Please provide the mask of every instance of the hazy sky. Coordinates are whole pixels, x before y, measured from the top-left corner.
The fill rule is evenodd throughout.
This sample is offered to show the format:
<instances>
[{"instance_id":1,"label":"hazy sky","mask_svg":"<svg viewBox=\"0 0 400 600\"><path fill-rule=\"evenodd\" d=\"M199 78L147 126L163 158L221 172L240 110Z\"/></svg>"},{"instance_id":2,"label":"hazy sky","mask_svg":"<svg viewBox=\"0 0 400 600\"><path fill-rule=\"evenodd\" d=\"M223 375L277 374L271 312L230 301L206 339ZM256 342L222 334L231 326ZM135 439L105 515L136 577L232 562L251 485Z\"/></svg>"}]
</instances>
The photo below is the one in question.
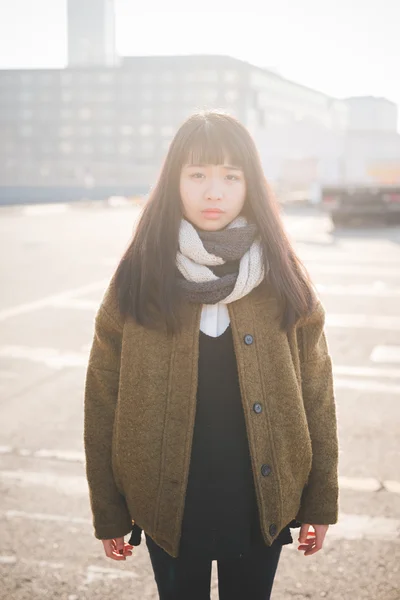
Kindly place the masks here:
<instances>
[{"instance_id":1,"label":"hazy sky","mask_svg":"<svg viewBox=\"0 0 400 600\"><path fill-rule=\"evenodd\" d=\"M244 3L249 11L234 11L232 0L201 0L202 12L187 9L188 2L176 0L146 0L144 11L138 10L139 0L116 0L117 34L117 49L120 55L159 54L216 53L228 54L265 67L272 67L284 76L337 97L353 95L369 95L384 96L400 104L400 0L248 0ZM63 67L66 63L66 0L0 0L0 68L47 67Z\"/></svg>"}]
</instances>

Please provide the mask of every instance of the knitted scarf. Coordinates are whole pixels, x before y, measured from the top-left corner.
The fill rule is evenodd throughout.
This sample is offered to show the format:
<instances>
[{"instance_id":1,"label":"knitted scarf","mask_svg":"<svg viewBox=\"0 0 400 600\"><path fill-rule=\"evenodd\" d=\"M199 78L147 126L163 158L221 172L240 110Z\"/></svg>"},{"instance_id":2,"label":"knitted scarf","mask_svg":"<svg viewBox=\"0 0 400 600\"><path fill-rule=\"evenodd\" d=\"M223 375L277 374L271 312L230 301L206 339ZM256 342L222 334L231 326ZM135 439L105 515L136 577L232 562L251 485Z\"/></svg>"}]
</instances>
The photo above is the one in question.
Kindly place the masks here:
<instances>
[{"instance_id":1,"label":"knitted scarf","mask_svg":"<svg viewBox=\"0 0 400 600\"><path fill-rule=\"evenodd\" d=\"M176 261L181 277L177 280L185 298L194 303L211 304L221 303L226 304L242 298L261 283L265 275L262 249L258 238L256 225L248 223L244 217L239 216L223 230L212 232L198 231L186 220L182 218L179 235L179 246Z\"/></svg>"}]
</instances>

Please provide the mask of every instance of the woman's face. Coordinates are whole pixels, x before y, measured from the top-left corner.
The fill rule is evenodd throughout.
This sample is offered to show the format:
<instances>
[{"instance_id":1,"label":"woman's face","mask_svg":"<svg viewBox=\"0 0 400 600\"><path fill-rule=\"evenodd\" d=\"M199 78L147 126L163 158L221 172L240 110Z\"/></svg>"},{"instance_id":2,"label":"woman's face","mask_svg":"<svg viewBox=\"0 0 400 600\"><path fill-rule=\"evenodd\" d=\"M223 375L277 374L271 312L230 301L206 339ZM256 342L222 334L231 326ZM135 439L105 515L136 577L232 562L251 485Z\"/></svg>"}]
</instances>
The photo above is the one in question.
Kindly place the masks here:
<instances>
[{"instance_id":1,"label":"woman's face","mask_svg":"<svg viewBox=\"0 0 400 600\"><path fill-rule=\"evenodd\" d=\"M199 229L206 231L216 231L222 229L231 223L242 211L246 195L246 183L243 172L240 168L227 163L221 165L184 165L181 171L180 182L180 192L184 213L184 217Z\"/></svg>"}]
</instances>

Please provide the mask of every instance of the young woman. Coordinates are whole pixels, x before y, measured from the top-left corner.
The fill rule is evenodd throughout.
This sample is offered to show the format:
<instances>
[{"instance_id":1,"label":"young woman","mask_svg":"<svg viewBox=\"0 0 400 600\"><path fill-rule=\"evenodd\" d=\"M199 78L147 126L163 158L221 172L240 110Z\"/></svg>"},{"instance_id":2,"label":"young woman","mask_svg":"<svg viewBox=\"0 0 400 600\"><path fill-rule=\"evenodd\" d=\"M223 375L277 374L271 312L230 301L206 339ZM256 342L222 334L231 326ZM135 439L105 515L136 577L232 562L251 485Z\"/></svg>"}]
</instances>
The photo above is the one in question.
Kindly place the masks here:
<instances>
[{"instance_id":1,"label":"young woman","mask_svg":"<svg viewBox=\"0 0 400 600\"><path fill-rule=\"evenodd\" d=\"M324 311L304 268L287 239L277 205L268 190L255 144L244 126L224 113L208 112L191 116L178 130L132 240L113 277L96 316L95 333L87 373L85 400L85 438L86 464L95 532L110 559L125 560L144 533L161 600L209 600L212 559L218 563L219 597L223 600L268 600L283 545L293 542L289 528L300 527L299 548L308 557L321 549L328 526L338 520L338 438L331 362L324 331Z\"/></svg>"}]
</instances>

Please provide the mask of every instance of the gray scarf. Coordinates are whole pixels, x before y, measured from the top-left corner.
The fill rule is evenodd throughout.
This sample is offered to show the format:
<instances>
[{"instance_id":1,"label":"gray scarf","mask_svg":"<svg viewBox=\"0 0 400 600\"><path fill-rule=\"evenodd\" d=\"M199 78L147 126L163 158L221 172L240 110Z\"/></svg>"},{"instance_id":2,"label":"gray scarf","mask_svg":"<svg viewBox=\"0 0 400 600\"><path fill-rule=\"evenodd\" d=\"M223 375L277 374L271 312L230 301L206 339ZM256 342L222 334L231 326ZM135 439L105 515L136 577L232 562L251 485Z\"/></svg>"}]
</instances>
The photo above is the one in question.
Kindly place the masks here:
<instances>
[{"instance_id":1,"label":"gray scarf","mask_svg":"<svg viewBox=\"0 0 400 600\"><path fill-rule=\"evenodd\" d=\"M209 304L215 304L225 300L229 302L234 300L233 294L238 278L241 260L253 248L252 256L259 256L259 243L255 241L257 236L257 225L248 223L243 217L239 217L227 228L220 231L210 232L197 230L183 219L180 234L180 249L177 262L178 268L178 284L182 291L184 298L194 303ZM263 277L263 269L258 260L256 269L253 261L252 275L257 270L256 277L252 283L260 283ZM254 286L247 276L245 285L242 289L249 291ZM237 297L245 295L239 291Z\"/></svg>"}]
</instances>

